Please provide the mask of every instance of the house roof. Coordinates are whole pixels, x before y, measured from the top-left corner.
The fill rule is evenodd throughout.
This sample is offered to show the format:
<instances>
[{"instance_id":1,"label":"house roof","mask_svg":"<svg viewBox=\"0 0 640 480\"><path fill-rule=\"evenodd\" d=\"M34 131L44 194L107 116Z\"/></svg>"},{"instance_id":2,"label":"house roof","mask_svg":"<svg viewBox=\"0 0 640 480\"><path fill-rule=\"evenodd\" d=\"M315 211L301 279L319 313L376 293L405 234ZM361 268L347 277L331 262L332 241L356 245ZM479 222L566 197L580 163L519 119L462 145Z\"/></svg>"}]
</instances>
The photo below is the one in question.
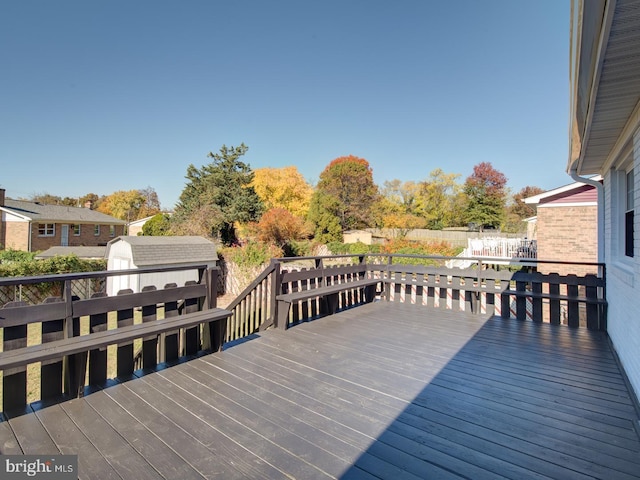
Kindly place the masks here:
<instances>
[{"instance_id":1,"label":"house roof","mask_svg":"<svg viewBox=\"0 0 640 480\"><path fill-rule=\"evenodd\" d=\"M21 200L5 199L4 207L0 207L0 209L28 220L40 222L65 223L70 223L79 224L84 223L97 224L126 225L125 221L116 218L97 211L86 208L57 205L47 205L34 202Z\"/></svg>"},{"instance_id":2,"label":"house roof","mask_svg":"<svg viewBox=\"0 0 640 480\"><path fill-rule=\"evenodd\" d=\"M640 58L640 3L636 0L572 0L570 64L571 111L570 149L567 172L575 168L580 175L602 173L610 168L618 158L624 159L633 147L633 135L640 118Z\"/></svg>"},{"instance_id":3,"label":"house roof","mask_svg":"<svg viewBox=\"0 0 640 480\"><path fill-rule=\"evenodd\" d=\"M120 236L110 241L107 245L107 255L108 257L111 246L117 242L127 242L131 247L133 263L138 267L191 263L209 263L219 260L215 244L203 237L195 236Z\"/></svg>"},{"instance_id":4,"label":"house roof","mask_svg":"<svg viewBox=\"0 0 640 480\"><path fill-rule=\"evenodd\" d=\"M105 259L106 247L104 246L54 246L38 254L35 258L40 259L51 258L56 256L75 255L80 258L89 259Z\"/></svg>"},{"instance_id":5,"label":"house roof","mask_svg":"<svg viewBox=\"0 0 640 480\"><path fill-rule=\"evenodd\" d=\"M574 196L576 201L584 201L586 198L579 198L582 192L595 190L595 188L591 185L580 182L575 182L570 184L566 185L529 197L523 199L524 203L536 205L540 203L556 201L557 200ZM598 175L591 178L596 181L601 181L602 177ZM591 200L590 196L588 200Z\"/></svg>"}]
</instances>

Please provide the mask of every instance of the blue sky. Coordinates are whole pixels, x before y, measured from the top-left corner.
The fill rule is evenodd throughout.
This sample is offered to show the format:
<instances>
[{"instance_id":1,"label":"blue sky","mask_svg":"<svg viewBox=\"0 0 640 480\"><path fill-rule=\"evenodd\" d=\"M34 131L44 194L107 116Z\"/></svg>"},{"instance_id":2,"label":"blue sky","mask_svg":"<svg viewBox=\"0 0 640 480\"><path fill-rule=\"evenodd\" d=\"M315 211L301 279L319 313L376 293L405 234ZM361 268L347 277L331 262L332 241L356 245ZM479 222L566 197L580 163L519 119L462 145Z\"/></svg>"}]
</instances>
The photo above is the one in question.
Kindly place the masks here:
<instances>
[{"instance_id":1,"label":"blue sky","mask_svg":"<svg viewBox=\"0 0 640 480\"><path fill-rule=\"evenodd\" d=\"M391 179L423 181L435 167L467 177L477 163L488 162L505 174L514 193L528 184L550 189L572 182L564 170L568 154L568 68L569 0L400 0L340 0L135 1L5 0L0 5L0 185L12 199L44 193L72 197L92 193L106 195L117 191L154 187L164 208L172 209L184 187L187 166L208 164L207 153L244 142L250 149L243 158L252 168L296 166L312 185L332 159L348 154L368 159L377 184Z\"/></svg>"}]
</instances>

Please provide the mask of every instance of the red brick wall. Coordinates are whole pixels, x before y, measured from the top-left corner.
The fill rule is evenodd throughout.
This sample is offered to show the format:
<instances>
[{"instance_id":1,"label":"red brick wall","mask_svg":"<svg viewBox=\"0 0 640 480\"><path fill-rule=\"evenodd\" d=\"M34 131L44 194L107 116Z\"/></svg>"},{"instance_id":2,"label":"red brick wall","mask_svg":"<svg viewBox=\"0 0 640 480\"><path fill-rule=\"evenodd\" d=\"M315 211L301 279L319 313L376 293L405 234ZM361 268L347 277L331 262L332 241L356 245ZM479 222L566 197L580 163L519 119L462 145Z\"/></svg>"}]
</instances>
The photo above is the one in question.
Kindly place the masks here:
<instances>
[{"instance_id":1,"label":"red brick wall","mask_svg":"<svg viewBox=\"0 0 640 480\"><path fill-rule=\"evenodd\" d=\"M107 242L118 236L123 235L124 229L124 225L115 225L115 236L110 236L110 225L100 225L100 235L94 235L94 224L82 224L80 228L80 236L75 236L70 224L69 228L68 246L93 246L106 245ZM55 236L38 236L38 223L33 223L31 231L32 233L32 240L31 251L40 251L45 250L53 246L61 246L61 233L62 229L61 224L55 224Z\"/></svg>"},{"instance_id":2,"label":"red brick wall","mask_svg":"<svg viewBox=\"0 0 640 480\"><path fill-rule=\"evenodd\" d=\"M587 206L568 206L537 209L537 247L538 259L586 262L597 262L597 205ZM582 269L578 269L574 266L545 265L541 264L538 269L543 273L556 272L561 274L574 273L579 275L587 273L596 273L595 267L586 267Z\"/></svg>"}]
</instances>

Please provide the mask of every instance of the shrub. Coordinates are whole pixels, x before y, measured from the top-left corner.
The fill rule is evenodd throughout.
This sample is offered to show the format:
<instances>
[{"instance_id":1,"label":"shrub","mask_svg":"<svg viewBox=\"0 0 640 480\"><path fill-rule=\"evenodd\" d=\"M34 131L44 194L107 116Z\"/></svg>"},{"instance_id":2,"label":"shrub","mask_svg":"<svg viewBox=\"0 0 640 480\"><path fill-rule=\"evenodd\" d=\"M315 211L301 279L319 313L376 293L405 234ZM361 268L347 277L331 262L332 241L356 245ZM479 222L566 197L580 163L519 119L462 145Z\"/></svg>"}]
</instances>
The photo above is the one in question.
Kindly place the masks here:
<instances>
[{"instance_id":1,"label":"shrub","mask_svg":"<svg viewBox=\"0 0 640 480\"><path fill-rule=\"evenodd\" d=\"M224 247L219 250L220 255L226 260L234 263L241 267L248 268L256 267L265 264L272 258L283 257L283 252L278 247L260 242L250 242L245 245L232 247Z\"/></svg>"}]
</instances>

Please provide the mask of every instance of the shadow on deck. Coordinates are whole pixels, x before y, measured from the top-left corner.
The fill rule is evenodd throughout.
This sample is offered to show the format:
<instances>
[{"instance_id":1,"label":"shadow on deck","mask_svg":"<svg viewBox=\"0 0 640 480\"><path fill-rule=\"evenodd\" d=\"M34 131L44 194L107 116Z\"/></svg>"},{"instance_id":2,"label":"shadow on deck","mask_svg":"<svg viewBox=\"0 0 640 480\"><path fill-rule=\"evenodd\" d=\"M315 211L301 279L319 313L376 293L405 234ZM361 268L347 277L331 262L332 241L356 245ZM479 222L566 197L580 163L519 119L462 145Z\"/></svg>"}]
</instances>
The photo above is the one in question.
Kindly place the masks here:
<instances>
[{"instance_id":1,"label":"shadow on deck","mask_svg":"<svg viewBox=\"0 0 640 480\"><path fill-rule=\"evenodd\" d=\"M478 479L515 478L582 478L625 479L640 478L640 440L638 436L638 415L605 333L475 315L404 304L376 302L297 326L286 331L270 330L215 353L122 383L81 398L46 407L0 423L1 454L78 454L80 478L213 478L321 478L469 478Z\"/></svg>"}]
</instances>

